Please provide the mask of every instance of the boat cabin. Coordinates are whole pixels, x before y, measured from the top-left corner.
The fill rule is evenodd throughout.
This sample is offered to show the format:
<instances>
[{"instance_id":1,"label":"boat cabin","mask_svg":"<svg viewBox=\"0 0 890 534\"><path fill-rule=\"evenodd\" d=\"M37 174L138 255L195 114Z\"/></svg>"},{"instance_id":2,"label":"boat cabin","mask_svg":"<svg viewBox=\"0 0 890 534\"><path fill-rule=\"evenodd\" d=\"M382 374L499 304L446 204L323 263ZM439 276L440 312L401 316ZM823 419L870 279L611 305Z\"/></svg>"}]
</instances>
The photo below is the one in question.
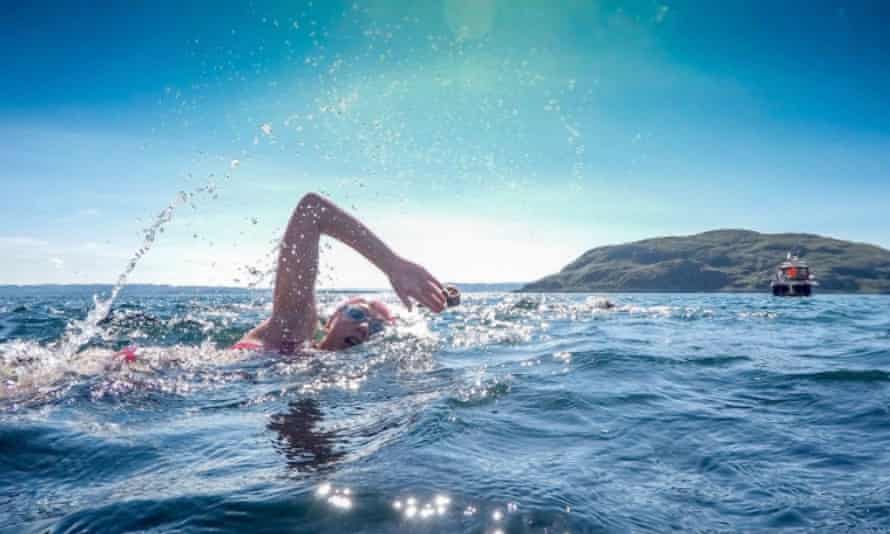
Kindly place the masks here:
<instances>
[{"instance_id":1,"label":"boat cabin","mask_svg":"<svg viewBox=\"0 0 890 534\"><path fill-rule=\"evenodd\" d=\"M784 278L788 280L808 280L810 276L809 269L807 265L797 262L794 263L786 262L780 266L780 270Z\"/></svg>"}]
</instances>

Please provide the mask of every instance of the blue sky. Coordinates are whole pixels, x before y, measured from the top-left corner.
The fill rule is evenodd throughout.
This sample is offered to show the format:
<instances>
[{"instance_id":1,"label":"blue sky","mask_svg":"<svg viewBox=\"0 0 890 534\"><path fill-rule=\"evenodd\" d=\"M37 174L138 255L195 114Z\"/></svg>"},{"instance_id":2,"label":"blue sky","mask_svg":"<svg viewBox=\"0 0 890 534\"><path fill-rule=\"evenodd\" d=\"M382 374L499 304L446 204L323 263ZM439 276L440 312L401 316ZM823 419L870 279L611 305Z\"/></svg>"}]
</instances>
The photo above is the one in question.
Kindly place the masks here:
<instances>
[{"instance_id":1,"label":"blue sky","mask_svg":"<svg viewBox=\"0 0 890 534\"><path fill-rule=\"evenodd\" d=\"M0 283L113 282L143 241L142 231L182 191L199 191L182 204L130 278L135 282L244 285L273 265L275 241L301 193L320 190L358 214L401 254L425 264L442 279L461 281L522 281L552 273L591 247L661 235L685 234L719 228L809 232L890 246L886 215L890 202L890 43L885 30L890 12L883 2L561 2L471 1L377 2L132 2L34 2L1 6L4 82L0 86L0 176L6 192L0 212ZM350 251L334 243L324 250L323 286L383 287L386 280Z\"/></svg>"}]
</instances>

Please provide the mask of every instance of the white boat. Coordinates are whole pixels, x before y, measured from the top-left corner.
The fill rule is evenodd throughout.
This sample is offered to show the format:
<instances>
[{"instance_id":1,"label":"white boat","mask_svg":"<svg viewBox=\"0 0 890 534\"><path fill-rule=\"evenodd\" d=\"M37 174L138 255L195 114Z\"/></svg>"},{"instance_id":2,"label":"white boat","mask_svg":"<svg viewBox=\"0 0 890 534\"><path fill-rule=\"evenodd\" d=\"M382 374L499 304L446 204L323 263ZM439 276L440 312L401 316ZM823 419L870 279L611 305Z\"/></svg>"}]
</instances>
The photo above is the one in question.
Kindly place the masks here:
<instances>
[{"instance_id":1,"label":"white boat","mask_svg":"<svg viewBox=\"0 0 890 534\"><path fill-rule=\"evenodd\" d=\"M797 257L788 253L785 260L778 267L771 283L772 292L774 296L811 296L813 287L818 285L813 274L810 272L808 264Z\"/></svg>"}]
</instances>

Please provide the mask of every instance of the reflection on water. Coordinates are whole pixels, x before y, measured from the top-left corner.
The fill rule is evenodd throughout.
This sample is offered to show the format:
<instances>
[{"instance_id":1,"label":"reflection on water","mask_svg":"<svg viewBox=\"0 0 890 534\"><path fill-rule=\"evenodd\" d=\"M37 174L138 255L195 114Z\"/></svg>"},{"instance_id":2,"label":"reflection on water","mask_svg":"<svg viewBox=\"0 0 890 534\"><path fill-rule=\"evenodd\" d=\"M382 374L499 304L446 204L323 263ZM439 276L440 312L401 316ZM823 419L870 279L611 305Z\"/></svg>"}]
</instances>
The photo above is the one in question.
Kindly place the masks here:
<instances>
[{"instance_id":1,"label":"reflection on water","mask_svg":"<svg viewBox=\"0 0 890 534\"><path fill-rule=\"evenodd\" d=\"M335 451L337 433L333 431L325 431L319 428L322 418L322 412L316 399L301 399L290 404L287 412L272 415L267 425L268 429L277 432L275 443L276 450L285 456L288 468L302 472L317 471L337 461L345 455L342 451Z\"/></svg>"}]
</instances>

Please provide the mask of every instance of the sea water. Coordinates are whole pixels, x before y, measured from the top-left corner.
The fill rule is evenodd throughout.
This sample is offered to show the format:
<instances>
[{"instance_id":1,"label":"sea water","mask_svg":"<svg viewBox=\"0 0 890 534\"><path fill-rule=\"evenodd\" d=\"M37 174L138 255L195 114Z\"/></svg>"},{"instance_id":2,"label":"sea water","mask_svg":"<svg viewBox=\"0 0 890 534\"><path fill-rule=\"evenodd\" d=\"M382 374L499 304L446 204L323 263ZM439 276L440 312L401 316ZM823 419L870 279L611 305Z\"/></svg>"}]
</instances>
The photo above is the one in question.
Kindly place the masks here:
<instances>
[{"instance_id":1,"label":"sea water","mask_svg":"<svg viewBox=\"0 0 890 534\"><path fill-rule=\"evenodd\" d=\"M695 530L726 531L784 528L828 531L890 529L890 297L818 295L801 301L758 295L699 294L527 295L504 293L465 294L463 305L440 314L401 311L397 325L367 344L347 351L290 357L225 349L270 312L269 292L213 289L124 289L101 322L86 334L71 329L90 317L95 288L5 288L0 293L0 525L4 532L50 531L81 532L224 530L310 532L587 532ZM138 347L136 363L123 363L114 353L130 344ZM323 306L333 305L345 295L324 293ZM376 294L396 306L391 293Z\"/></svg>"}]
</instances>

